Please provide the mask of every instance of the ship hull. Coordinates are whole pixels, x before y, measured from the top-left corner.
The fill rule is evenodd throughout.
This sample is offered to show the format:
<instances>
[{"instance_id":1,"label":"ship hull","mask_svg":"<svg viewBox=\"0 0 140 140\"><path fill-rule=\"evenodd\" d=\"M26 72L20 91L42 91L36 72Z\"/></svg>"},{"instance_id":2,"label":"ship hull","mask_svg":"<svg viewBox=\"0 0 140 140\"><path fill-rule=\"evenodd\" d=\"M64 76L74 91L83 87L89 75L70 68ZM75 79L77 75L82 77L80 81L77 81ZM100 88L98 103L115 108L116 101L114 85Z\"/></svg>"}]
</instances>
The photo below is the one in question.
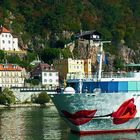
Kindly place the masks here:
<instances>
[{"instance_id":1,"label":"ship hull","mask_svg":"<svg viewBox=\"0 0 140 140\"><path fill-rule=\"evenodd\" d=\"M92 94L88 93L76 94L56 94L50 95L50 96L58 111L60 115L65 121L73 132L84 134L97 133L122 132L135 131L140 130L140 93L135 92L131 93L102 93Z\"/></svg>"}]
</instances>

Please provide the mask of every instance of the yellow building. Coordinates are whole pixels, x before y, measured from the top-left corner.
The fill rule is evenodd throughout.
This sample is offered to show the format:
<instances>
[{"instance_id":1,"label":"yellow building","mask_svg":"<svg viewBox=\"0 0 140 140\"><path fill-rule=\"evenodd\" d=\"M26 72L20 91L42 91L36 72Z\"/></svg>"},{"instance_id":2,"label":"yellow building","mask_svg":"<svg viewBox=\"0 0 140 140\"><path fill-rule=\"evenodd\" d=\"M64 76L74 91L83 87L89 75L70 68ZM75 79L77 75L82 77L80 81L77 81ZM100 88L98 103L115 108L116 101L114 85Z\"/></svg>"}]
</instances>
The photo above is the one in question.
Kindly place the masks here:
<instances>
[{"instance_id":1,"label":"yellow building","mask_svg":"<svg viewBox=\"0 0 140 140\"><path fill-rule=\"evenodd\" d=\"M60 75L60 79L63 79L67 77L67 74L76 74L74 75L79 74L83 74L83 75L91 73L91 59L77 59L67 58L69 59L65 59L55 60L53 64L54 64L55 69L57 69L59 71Z\"/></svg>"},{"instance_id":2,"label":"yellow building","mask_svg":"<svg viewBox=\"0 0 140 140\"><path fill-rule=\"evenodd\" d=\"M91 59L84 59L84 69L85 75L90 75L92 71L91 70Z\"/></svg>"}]
</instances>

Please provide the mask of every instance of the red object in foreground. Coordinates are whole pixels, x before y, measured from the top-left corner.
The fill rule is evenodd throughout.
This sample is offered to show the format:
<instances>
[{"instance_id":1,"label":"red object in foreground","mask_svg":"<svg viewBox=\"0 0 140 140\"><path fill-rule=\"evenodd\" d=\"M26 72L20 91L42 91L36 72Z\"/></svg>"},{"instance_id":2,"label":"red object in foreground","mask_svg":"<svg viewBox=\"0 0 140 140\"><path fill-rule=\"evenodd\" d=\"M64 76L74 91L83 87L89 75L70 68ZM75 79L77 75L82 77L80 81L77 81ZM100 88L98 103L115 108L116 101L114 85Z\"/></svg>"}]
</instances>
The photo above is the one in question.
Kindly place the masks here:
<instances>
[{"instance_id":1,"label":"red object in foreground","mask_svg":"<svg viewBox=\"0 0 140 140\"><path fill-rule=\"evenodd\" d=\"M82 110L77 112L73 114L70 113L64 110L62 110L62 112L68 120L72 122L73 124L77 125L81 125L86 123L90 121L90 119L91 121L94 116L97 110Z\"/></svg>"},{"instance_id":2,"label":"red object in foreground","mask_svg":"<svg viewBox=\"0 0 140 140\"><path fill-rule=\"evenodd\" d=\"M119 107L117 111L112 113L113 121L113 123L117 125L118 124L122 124L128 121L129 121L129 120L134 118L137 112L136 105L134 103L134 98L133 98L131 99L130 99L126 101Z\"/></svg>"}]
</instances>

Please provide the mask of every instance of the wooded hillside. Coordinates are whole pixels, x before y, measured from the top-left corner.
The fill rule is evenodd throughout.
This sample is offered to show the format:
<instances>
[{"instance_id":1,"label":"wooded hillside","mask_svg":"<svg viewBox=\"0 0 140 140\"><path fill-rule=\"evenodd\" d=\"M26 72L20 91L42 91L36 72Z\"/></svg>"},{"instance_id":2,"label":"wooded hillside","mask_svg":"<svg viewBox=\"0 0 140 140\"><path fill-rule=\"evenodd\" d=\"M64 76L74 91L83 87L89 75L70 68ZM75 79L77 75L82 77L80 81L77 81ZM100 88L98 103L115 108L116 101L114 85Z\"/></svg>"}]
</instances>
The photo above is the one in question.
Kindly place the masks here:
<instances>
[{"instance_id":1,"label":"wooded hillside","mask_svg":"<svg viewBox=\"0 0 140 140\"><path fill-rule=\"evenodd\" d=\"M109 47L108 51L114 53L121 41L123 44L134 50L138 50L139 46L140 38L140 0L0 0L0 23L11 30L16 35L31 49L35 50L36 53L46 61L48 61L42 55L46 56L45 51L43 51L47 49L51 52L50 48L56 49L56 53L53 49L54 54L49 53L51 59L52 58L59 57L59 53L63 48L65 43L69 42L73 39L72 35L82 30L96 30L102 33L103 39L107 40L111 40L113 47ZM65 57L70 55L67 50L63 50Z\"/></svg>"}]
</instances>

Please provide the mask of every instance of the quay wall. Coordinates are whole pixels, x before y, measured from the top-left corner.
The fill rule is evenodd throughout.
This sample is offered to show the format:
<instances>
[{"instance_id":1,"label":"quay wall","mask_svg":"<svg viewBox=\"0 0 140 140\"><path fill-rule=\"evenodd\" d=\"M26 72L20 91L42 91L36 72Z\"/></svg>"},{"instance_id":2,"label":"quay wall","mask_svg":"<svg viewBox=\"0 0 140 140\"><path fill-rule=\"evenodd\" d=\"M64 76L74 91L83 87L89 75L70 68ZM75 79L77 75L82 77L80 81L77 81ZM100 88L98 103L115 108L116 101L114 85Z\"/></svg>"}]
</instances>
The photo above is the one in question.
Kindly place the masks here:
<instances>
[{"instance_id":1,"label":"quay wall","mask_svg":"<svg viewBox=\"0 0 140 140\"><path fill-rule=\"evenodd\" d=\"M56 88L48 87L49 88L34 87L12 87L11 89L13 92L16 98L16 102L22 102L20 103L25 102L27 102L25 101L30 102L31 101L31 97L34 95L37 95L44 91L45 92L48 94L50 94L51 92L51 94L56 92Z\"/></svg>"}]
</instances>

